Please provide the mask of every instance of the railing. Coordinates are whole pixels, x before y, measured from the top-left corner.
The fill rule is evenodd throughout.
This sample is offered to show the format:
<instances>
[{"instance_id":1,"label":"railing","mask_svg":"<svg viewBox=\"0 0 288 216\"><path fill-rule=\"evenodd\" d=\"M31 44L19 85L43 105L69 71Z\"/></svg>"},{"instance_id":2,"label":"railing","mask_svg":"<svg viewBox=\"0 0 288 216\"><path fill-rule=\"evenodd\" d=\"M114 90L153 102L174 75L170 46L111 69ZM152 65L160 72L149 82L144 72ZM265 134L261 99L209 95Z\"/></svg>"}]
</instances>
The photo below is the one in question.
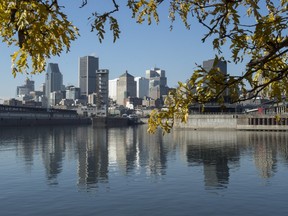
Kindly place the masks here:
<instances>
[{"instance_id":1,"label":"railing","mask_svg":"<svg viewBox=\"0 0 288 216\"><path fill-rule=\"evenodd\" d=\"M252 118L248 118L248 124L251 125L288 125L288 118L283 118L283 117L278 119L274 117L258 117L260 118L254 117L250 117Z\"/></svg>"},{"instance_id":2,"label":"railing","mask_svg":"<svg viewBox=\"0 0 288 216\"><path fill-rule=\"evenodd\" d=\"M0 117L3 118L22 118L48 118L46 119L53 118L77 118L78 116L77 112L75 110L71 110L51 109L48 110L44 108L29 107L11 106L4 105L0 105Z\"/></svg>"}]
</instances>

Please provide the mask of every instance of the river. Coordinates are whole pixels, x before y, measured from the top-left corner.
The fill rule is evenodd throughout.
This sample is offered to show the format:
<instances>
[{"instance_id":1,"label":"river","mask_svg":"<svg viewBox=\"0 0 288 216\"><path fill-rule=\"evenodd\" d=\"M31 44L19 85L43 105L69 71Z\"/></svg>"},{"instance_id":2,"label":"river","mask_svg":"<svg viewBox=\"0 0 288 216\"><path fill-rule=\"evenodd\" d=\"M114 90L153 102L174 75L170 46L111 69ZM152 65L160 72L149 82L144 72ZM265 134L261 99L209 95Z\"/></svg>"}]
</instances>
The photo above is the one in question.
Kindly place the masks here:
<instances>
[{"instance_id":1,"label":"river","mask_svg":"<svg viewBox=\"0 0 288 216\"><path fill-rule=\"evenodd\" d=\"M0 128L0 216L67 215L71 216L94 215L135 215L164 216L211 215L215 216L232 215L257 215L262 216L275 215L280 216L288 215L287 199L288 195L288 134L284 132L202 131L175 130L170 134L163 136L160 130L152 135L146 133L147 124L135 127L121 128L94 128L90 126L78 126L9 128Z\"/></svg>"}]
</instances>

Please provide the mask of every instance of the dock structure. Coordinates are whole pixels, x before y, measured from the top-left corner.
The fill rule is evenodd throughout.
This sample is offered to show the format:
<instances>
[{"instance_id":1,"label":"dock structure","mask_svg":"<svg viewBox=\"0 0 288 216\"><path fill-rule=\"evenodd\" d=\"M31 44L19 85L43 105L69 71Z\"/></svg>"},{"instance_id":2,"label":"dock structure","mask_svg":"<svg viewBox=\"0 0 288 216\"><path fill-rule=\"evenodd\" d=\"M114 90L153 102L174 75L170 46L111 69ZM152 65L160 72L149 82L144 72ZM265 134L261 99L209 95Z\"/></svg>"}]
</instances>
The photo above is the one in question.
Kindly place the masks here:
<instances>
[{"instance_id":1,"label":"dock structure","mask_svg":"<svg viewBox=\"0 0 288 216\"><path fill-rule=\"evenodd\" d=\"M84 118L79 116L76 111L72 110L54 109L50 109L34 107L14 106L0 105L0 126L22 126L45 125L53 125L76 124L91 124L91 118Z\"/></svg>"},{"instance_id":2,"label":"dock structure","mask_svg":"<svg viewBox=\"0 0 288 216\"><path fill-rule=\"evenodd\" d=\"M128 126L128 118L120 117L93 117L92 119L92 123L93 127L117 127Z\"/></svg>"},{"instance_id":3,"label":"dock structure","mask_svg":"<svg viewBox=\"0 0 288 216\"><path fill-rule=\"evenodd\" d=\"M203 130L207 129L222 130L248 130L271 131L288 131L288 115L281 115L277 118L272 115L251 115L243 114L235 115L220 114L216 115L189 115L187 123L183 123L179 120L176 120L174 126L175 129L186 129Z\"/></svg>"},{"instance_id":4,"label":"dock structure","mask_svg":"<svg viewBox=\"0 0 288 216\"><path fill-rule=\"evenodd\" d=\"M240 130L252 130L271 131L288 131L288 116L286 115L281 115L278 117L271 115L262 115L256 116L258 115L254 116L246 116L242 117L242 121L237 121L237 129Z\"/></svg>"},{"instance_id":5,"label":"dock structure","mask_svg":"<svg viewBox=\"0 0 288 216\"><path fill-rule=\"evenodd\" d=\"M116 127L129 126L133 126L141 124L143 124L143 123L140 118L135 115L130 115L132 116L122 117L111 117L113 116L105 117L96 117L92 118L92 123L93 127Z\"/></svg>"}]
</instances>

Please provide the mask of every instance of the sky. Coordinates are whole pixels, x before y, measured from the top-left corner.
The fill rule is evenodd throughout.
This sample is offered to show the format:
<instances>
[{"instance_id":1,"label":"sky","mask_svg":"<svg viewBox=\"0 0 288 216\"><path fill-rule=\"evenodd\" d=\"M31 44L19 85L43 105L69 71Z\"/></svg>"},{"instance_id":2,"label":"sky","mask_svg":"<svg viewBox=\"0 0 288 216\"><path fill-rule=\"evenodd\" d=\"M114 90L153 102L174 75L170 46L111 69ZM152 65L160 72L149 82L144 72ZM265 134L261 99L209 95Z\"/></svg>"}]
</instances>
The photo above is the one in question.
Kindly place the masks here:
<instances>
[{"instance_id":1,"label":"sky","mask_svg":"<svg viewBox=\"0 0 288 216\"><path fill-rule=\"evenodd\" d=\"M216 52L212 50L211 40L204 43L200 41L206 31L204 27L195 22L191 23L191 29L187 30L179 18L174 24L173 30L170 32L170 21L168 18L168 9L165 4L161 6L159 11L160 19L160 24L147 25L147 23L137 24L135 19L131 18L132 14L122 1L120 5L120 11L114 15L118 20L121 32L120 38L113 44L113 38L108 26L106 28L105 40L100 43L95 32L91 32L90 24L88 18L94 10L104 11L113 9L113 5L108 3L108 1L88 1L88 5L80 9L81 1L77 0L72 1L63 0L58 3L66 7L61 10L67 14L69 19L80 29L80 35L77 40L72 42L69 53L63 52L60 57L53 57L47 60L47 63L58 63L60 71L63 75L63 79L64 85L73 85L78 86L78 63L79 57L90 55L98 57L100 69L109 69L109 79L114 79L123 74L126 70L135 77L140 76L145 77L145 71L154 67L157 67L166 71L167 82L169 87L176 87L178 82L187 80L195 69L197 64L202 64L203 61L214 58ZM0 86L0 104L4 99L11 98L16 96L16 87L22 85L27 77L35 81L35 89L38 90L41 84L45 82L45 72L37 75L32 75L18 74L15 79L11 72L11 60L10 55L17 49L14 47L7 47L5 43L0 43L0 65L1 69ZM228 64L228 73L232 75L240 75L244 67L239 65Z\"/></svg>"}]
</instances>

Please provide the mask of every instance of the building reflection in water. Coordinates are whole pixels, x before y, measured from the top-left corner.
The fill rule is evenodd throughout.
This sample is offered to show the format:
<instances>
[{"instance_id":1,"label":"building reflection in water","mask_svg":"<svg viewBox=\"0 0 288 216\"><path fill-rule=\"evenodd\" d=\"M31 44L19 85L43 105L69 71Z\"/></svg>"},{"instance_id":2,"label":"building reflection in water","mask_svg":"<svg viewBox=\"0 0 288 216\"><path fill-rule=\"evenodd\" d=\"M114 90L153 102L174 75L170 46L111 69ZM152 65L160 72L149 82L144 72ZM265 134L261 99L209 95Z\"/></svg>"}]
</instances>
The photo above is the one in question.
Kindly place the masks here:
<instances>
[{"instance_id":1,"label":"building reflection in water","mask_svg":"<svg viewBox=\"0 0 288 216\"><path fill-rule=\"evenodd\" d=\"M104 183L108 183L108 158L107 129L103 128L99 128L95 129L91 128L80 128L77 131L77 139L78 137L77 146L79 156L78 157L78 185L80 189L89 189L97 187L98 182Z\"/></svg>"},{"instance_id":2,"label":"building reflection in water","mask_svg":"<svg viewBox=\"0 0 288 216\"><path fill-rule=\"evenodd\" d=\"M51 184L58 184L57 177L60 172L61 174L62 168L62 161L65 156L65 134L62 130L56 129L51 128L46 139L46 145L42 145L42 155L44 166L46 171L47 179L50 185Z\"/></svg>"},{"instance_id":3,"label":"building reflection in water","mask_svg":"<svg viewBox=\"0 0 288 216\"><path fill-rule=\"evenodd\" d=\"M160 132L155 135L147 134L147 128L143 127L131 127L129 128L124 128L120 129L118 128L112 129L114 128L109 129L109 159L110 169L118 168L124 175L128 175L131 172L135 173L140 172L144 168L146 174L159 176L165 174L166 163L167 159L167 152L163 146L163 137Z\"/></svg>"},{"instance_id":4,"label":"building reflection in water","mask_svg":"<svg viewBox=\"0 0 288 216\"><path fill-rule=\"evenodd\" d=\"M88 190L99 187L99 183L107 184L113 174L126 176L133 175L140 175L158 178L166 175L167 163L175 153L190 166L201 167L203 171L204 185L206 189L219 189L227 187L230 179L231 171L239 167L242 155L251 155L260 176L265 179L273 177L277 170L279 163L283 164L288 167L288 134L284 132L271 132L199 131L174 130L171 134L163 136L160 130L155 134L146 134L147 126L120 128L112 128L72 127L48 127L5 129L0 129L0 149L9 145L16 151L17 157L23 160L26 169L29 173L35 165L43 164L48 184L57 184L59 180L58 175L63 172L64 163L68 158L77 163L76 172L78 176L77 183L79 189Z\"/></svg>"},{"instance_id":5,"label":"building reflection in water","mask_svg":"<svg viewBox=\"0 0 288 216\"><path fill-rule=\"evenodd\" d=\"M228 186L229 180L229 173L230 167L235 167L239 166L240 150L237 145L237 138L236 133L227 133L219 131L183 131L175 130L174 133L174 137L177 142L186 149L186 154L188 165L193 166L197 166L202 165L203 167L204 181L206 189L215 188L224 188Z\"/></svg>"},{"instance_id":6,"label":"building reflection in water","mask_svg":"<svg viewBox=\"0 0 288 216\"><path fill-rule=\"evenodd\" d=\"M282 158L281 157L277 157L277 153L282 153L283 156L282 159L287 162L287 134L284 132L279 132L269 133L269 135L266 134L268 133L254 132L256 133L251 133L249 137L249 143L253 144L254 149L254 155L255 165L258 170L261 177L265 178L269 178L273 176L277 171L277 160Z\"/></svg>"},{"instance_id":7,"label":"building reflection in water","mask_svg":"<svg viewBox=\"0 0 288 216\"><path fill-rule=\"evenodd\" d=\"M9 142L16 145L16 153L18 158L22 158L25 162L26 170L30 172L33 165L40 165L33 160L39 160L43 163L45 170L47 182L49 184L57 184L57 180L58 174L62 173L62 162L65 157L66 147L66 143L70 141L72 136L71 130L74 128L64 127L21 127L17 128L6 128L1 130L0 136L0 140L11 139Z\"/></svg>"}]
</instances>

